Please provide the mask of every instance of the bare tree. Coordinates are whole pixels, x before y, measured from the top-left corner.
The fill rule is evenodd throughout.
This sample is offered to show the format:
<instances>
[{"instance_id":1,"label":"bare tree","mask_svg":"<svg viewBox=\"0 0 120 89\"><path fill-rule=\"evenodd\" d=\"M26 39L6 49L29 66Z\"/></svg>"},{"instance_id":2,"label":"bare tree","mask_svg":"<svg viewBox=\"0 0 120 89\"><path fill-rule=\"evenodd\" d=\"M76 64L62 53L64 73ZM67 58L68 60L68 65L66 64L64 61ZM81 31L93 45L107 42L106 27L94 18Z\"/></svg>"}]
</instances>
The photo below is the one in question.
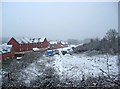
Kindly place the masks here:
<instances>
[{"instance_id":1,"label":"bare tree","mask_svg":"<svg viewBox=\"0 0 120 89\"><path fill-rule=\"evenodd\" d=\"M118 52L118 32L114 29L110 29L106 34L106 36L105 36L108 41L108 44L107 44L109 48L110 53L113 53L114 54Z\"/></svg>"}]
</instances>

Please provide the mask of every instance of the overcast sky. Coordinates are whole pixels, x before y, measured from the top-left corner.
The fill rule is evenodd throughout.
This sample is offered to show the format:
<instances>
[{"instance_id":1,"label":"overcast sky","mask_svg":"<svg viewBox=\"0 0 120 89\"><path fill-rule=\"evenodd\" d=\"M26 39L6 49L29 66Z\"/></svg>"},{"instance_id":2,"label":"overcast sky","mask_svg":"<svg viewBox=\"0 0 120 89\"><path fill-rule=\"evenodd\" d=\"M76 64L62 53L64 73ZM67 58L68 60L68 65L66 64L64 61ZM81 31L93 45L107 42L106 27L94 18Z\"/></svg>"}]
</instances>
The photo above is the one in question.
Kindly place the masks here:
<instances>
[{"instance_id":1,"label":"overcast sky","mask_svg":"<svg viewBox=\"0 0 120 89\"><path fill-rule=\"evenodd\" d=\"M118 3L116 2L74 2L76 3L70 2L72 3L68 2L57 2L59 3L51 2L46 2L48 3L42 2L31 2L33 3L27 2L17 2L9 2L7 3L3 3L2 10L2 36L5 37L13 37L11 36L20 37L46 37L49 39L61 39L65 40L70 38L82 40L87 38L91 38L98 37L100 38L104 36L107 31L112 28L118 30Z\"/></svg>"}]
</instances>

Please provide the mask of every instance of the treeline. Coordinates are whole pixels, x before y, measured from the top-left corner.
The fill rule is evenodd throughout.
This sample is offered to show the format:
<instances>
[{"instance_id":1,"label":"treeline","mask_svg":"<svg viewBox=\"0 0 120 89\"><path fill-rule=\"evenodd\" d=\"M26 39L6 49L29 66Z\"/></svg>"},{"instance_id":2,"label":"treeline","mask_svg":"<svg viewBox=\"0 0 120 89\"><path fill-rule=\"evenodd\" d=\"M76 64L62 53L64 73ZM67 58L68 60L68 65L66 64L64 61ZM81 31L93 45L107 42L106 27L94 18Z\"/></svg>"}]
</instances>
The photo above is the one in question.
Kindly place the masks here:
<instances>
[{"instance_id":1,"label":"treeline","mask_svg":"<svg viewBox=\"0 0 120 89\"><path fill-rule=\"evenodd\" d=\"M88 43L86 43L82 45L72 49L75 51L73 52L78 53L88 51L94 51L92 50L99 51L101 53L102 53L117 54L120 50L119 48L118 50L118 46L120 46L120 37L118 33L115 29L110 29L102 39L97 39L99 38L94 39L90 39L92 40Z\"/></svg>"},{"instance_id":2,"label":"treeline","mask_svg":"<svg viewBox=\"0 0 120 89\"><path fill-rule=\"evenodd\" d=\"M75 39L68 39L67 41L69 45L76 45L80 44L79 40Z\"/></svg>"}]
</instances>

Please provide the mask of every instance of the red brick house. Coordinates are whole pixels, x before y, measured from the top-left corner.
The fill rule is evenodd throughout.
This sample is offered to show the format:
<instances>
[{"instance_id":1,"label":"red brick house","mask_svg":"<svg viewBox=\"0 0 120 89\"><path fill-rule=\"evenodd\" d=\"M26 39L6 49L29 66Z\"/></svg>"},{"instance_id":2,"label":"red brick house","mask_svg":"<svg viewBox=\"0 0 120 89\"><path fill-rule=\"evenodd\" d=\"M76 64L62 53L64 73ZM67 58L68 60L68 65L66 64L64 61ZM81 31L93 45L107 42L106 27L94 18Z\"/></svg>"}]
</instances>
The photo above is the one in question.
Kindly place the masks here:
<instances>
[{"instance_id":1,"label":"red brick house","mask_svg":"<svg viewBox=\"0 0 120 89\"><path fill-rule=\"evenodd\" d=\"M14 54L14 50L12 45L7 45L7 43L3 43L5 44L0 45L0 60L10 58L14 58L15 57Z\"/></svg>"},{"instance_id":2,"label":"red brick house","mask_svg":"<svg viewBox=\"0 0 120 89\"><path fill-rule=\"evenodd\" d=\"M31 39L25 38L19 39L19 40L12 37L8 42L9 43L7 43L0 45L1 49L0 47L0 60L8 58L14 58L15 56L19 56L23 55L28 52L33 51L33 49L36 49L34 48L39 49L42 51L46 50L48 48L49 44L49 43L46 38L35 38Z\"/></svg>"},{"instance_id":3,"label":"red brick house","mask_svg":"<svg viewBox=\"0 0 120 89\"><path fill-rule=\"evenodd\" d=\"M49 45L49 43L46 38L39 38L27 39L29 38L16 39L12 37L8 42L7 44L12 45L13 45L13 47L15 54L23 54L27 52L33 51L33 48L38 48L42 50L45 49L47 49Z\"/></svg>"}]
</instances>

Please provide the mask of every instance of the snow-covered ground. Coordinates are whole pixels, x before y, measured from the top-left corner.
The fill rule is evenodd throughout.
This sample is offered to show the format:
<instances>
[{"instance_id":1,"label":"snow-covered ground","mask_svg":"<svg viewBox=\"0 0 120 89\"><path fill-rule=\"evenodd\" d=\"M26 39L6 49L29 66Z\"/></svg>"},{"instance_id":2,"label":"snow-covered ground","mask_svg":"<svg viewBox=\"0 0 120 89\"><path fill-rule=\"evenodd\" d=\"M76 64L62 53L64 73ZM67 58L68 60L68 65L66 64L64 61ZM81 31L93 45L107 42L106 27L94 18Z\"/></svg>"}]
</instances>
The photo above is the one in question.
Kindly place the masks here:
<instances>
[{"instance_id":1,"label":"snow-covered ground","mask_svg":"<svg viewBox=\"0 0 120 89\"><path fill-rule=\"evenodd\" d=\"M43 76L43 74L45 70L47 67L51 67L52 66L51 62L53 61L50 62L48 61L54 59L52 58L48 58L50 59L46 58L40 58L40 59L34 62L27 67L23 70L20 71L22 72L20 72L18 81L20 81L24 82L25 86L30 86L31 82L37 80L37 79L39 76Z\"/></svg>"},{"instance_id":2,"label":"snow-covered ground","mask_svg":"<svg viewBox=\"0 0 120 89\"><path fill-rule=\"evenodd\" d=\"M59 75L61 80L68 78L67 79L77 80L81 80L84 74L85 79L86 78L90 76L92 77L96 77L102 75L103 75L107 76L108 72L107 67L107 60L106 55L99 55L93 56L89 57L91 56L86 56L85 54L73 55L65 54L67 55L56 55L53 57L55 60L54 64L54 68L55 68ZM118 74L117 61L118 57L116 56L108 55L109 61L108 60L109 68L109 74L112 75L116 75Z\"/></svg>"},{"instance_id":3,"label":"snow-covered ground","mask_svg":"<svg viewBox=\"0 0 120 89\"><path fill-rule=\"evenodd\" d=\"M16 78L18 82L19 81L18 85L20 83L26 86L31 86L31 84L35 85L34 84L35 81L39 82L38 86L39 84L40 86L40 82L45 83L46 83L47 80L51 81L52 77L50 78L48 77L51 77L47 75L51 75L50 72L54 74L52 75L57 75L53 77L54 78L62 80L59 82L61 82L67 79L78 81L82 80L84 76L84 79L87 79L89 77L107 76L108 74L107 60L107 56L105 55L101 55L87 56L86 53L82 54L77 54L69 55L71 54L62 55L61 51L60 53L60 55L56 55L49 57L45 57L47 56L40 57L40 59L36 60L31 64L23 69L19 70L19 72L15 75L19 75ZM118 71L117 62L118 56L108 55L109 73L110 76L114 76L118 75ZM57 49L60 51L64 50L68 51L69 48L71 52L72 51L71 47L65 47L67 48L63 48ZM52 70L50 69L53 69L53 72L51 72ZM60 76L58 77L56 78L56 76ZM1 75L0 78L2 77ZM49 68L49 72L48 70Z\"/></svg>"},{"instance_id":4,"label":"snow-covered ground","mask_svg":"<svg viewBox=\"0 0 120 89\"><path fill-rule=\"evenodd\" d=\"M7 72L2 70L1 68L0 70L0 86L1 88L2 84L3 79L2 79L5 75Z\"/></svg>"}]
</instances>

